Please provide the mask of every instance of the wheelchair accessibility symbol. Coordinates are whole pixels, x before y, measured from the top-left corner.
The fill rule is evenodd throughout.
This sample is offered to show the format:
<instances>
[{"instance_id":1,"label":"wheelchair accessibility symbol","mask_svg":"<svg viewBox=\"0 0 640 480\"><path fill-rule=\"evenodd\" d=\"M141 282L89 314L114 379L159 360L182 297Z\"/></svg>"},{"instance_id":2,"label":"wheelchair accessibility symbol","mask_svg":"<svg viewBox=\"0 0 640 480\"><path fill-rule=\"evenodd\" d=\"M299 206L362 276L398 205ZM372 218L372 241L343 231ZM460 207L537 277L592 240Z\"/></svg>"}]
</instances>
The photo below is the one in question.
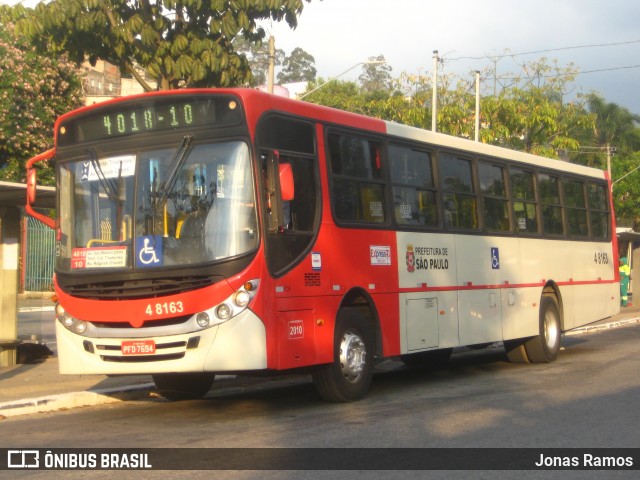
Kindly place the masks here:
<instances>
[{"instance_id":1,"label":"wheelchair accessibility symbol","mask_svg":"<svg viewBox=\"0 0 640 480\"><path fill-rule=\"evenodd\" d=\"M137 254L136 259L136 266L141 267L147 267L160 266L163 264L162 249L162 236L145 236L136 238L136 250Z\"/></svg>"},{"instance_id":2,"label":"wheelchair accessibility symbol","mask_svg":"<svg viewBox=\"0 0 640 480\"><path fill-rule=\"evenodd\" d=\"M497 247L491 247L491 263L492 269L500 269L499 250Z\"/></svg>"}]
</instances>

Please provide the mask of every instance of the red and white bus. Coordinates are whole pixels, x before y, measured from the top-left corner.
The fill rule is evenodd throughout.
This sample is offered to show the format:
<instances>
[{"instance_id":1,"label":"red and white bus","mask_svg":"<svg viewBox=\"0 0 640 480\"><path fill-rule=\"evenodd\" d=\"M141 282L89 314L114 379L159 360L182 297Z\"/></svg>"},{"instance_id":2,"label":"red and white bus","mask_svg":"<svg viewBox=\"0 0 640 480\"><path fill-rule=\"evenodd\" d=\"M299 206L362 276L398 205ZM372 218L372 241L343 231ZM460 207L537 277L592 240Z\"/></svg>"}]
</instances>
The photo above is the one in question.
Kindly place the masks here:
<instances>
[{"instance_id":1,"label":"red and white bus","mask_svg":"<svg viewBox=\"0 0 640 480\"><path fill-rule=\"evenodd\" d=\"M411 364L446 360L454 347L503 342L509 360L525 362L551 362L559 355L561 332L616 314L620 306L614 221L608 177L603 171L478 143L245 89L205 89L150 93L89 106L62 116L55 124L55 148L29 161L27 211L57 230L55 281L58 354L62 374L151 374L159 390L170 399L201 397L209 391L216 373L309 369L320 396L331 401L352 401L367 394L376 360L396 356ZM56 221L34 211L36 162L55 161L58 202Z\"/></svg>"}]
</instances>

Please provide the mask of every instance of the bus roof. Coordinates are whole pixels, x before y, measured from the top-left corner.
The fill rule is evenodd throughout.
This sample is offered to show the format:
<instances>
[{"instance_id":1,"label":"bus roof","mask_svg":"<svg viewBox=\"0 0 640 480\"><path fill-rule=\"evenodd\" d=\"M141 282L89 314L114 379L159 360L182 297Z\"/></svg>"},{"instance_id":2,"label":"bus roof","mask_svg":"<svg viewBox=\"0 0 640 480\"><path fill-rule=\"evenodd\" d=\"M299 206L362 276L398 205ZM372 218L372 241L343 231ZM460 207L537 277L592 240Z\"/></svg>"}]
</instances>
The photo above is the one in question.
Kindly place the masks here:
<instances>
[{"instance_id":1,"label":"bus roof","mask_svg":"<svg viewBox=\"0 0 640 480\"><path fill-rule=\"evenodd\" d=\"M538 166L601 179L607 179L605 171L565 161L543 157L505 148L472 141L467 139L452 136L349 112L337 109L266 93L260 90L243 88L232 89L188 89L150 92L127 97L121 97L98 104L84 107L64 115L57 120L56 126L67 117L101 106L144 97L176 94L181 95L215 93L237 95L243 99L250 122L256 122L265 111L278 111L316 120L325 123L360 129L381 134L386 134L401 139L423 142L434 146L454 149L466 153L484 155L496 158L506 159L529 165Z\"/></svg>"},{"instance_id":2,"label":"bus roof","mask_svg":"<svg viewBox=\"0 0 640 480\"><path fill-rule=\"evenodd\" d=\"M542 167L606 180L606 171L557 159L552 159L506 148L477 142L471 140L378 119L323 106L279 96L271 95L261 91L253 90L240 95L246 98L252 98L257 95L272 97L268 101L273 109L292 113L324 122L357 128L379 133L385 133L398 139L413 140L440 147L453 149L471 154L483 155L495 158L507 159L529 165Z\"/></svg>"}]
</instances>

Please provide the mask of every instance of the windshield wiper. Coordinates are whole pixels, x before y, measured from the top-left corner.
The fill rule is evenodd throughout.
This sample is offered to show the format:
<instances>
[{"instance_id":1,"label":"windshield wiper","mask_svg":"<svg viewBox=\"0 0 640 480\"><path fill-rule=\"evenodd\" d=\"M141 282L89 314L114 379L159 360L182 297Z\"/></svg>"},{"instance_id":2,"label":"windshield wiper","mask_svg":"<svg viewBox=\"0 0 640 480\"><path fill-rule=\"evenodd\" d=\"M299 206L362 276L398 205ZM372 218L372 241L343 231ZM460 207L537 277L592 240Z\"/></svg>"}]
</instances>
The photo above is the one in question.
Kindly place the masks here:
<instances>
[{"instance_id":1,"label":"windshield wiper","mask_svg":"<svg viewBox=\"0 0 640 480\"><path fill-rule=\"evenodd\" d=\"M179 171L182 167L188 156L191 150L191 144L193 140L193 135L186 135L183 139L180 145L175 152L167 173L159 186L157 191L158 193L157 202L160 202L166 198L173 189Z\"/></svg>"},{"instance_id":2,"label":"windshield wiper","mask_svg":"<svg viewBox=\"0 0 640 480\"><path fill-rule=\"evenodd\" d=\"M91 163L102 187L106 194L108 199L114 202L119 199L118 188L118 182L121 174L122 166L122 162L121 165L118 180L114 181L109 181L106 177L100 165L96 151L93 149L88 149L88 155Z\"/></svg>"}]
</instances>

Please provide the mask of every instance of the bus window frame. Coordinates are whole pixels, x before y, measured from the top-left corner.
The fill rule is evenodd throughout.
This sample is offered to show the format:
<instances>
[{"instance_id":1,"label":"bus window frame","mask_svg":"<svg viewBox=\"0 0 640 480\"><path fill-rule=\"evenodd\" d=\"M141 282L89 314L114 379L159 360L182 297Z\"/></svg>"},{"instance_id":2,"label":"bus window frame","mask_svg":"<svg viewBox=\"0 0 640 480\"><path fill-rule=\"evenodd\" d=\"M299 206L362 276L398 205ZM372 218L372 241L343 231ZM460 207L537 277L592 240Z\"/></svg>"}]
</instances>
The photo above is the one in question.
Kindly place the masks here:
<instances>
[{"instance_id":1,"label":"bus window frame","mask_svg":"<svg viewBox=\"0 0 640 480\"><path fill-rule=\"evenodd\" d=\"M371 132L332 126L325 126L324 131L325 158L327 171L330 207L333 220L337 226L348 228L387 229L396 228L390 208L391 195L390 190L391 184L389 176L388 157L388 138L377 136ZM352 137L372 143L377 145L380 164L380 179L366 178L333 172L333 161L330 144L330 139L332 135ZM365 220L346 220L338 217L336 213L336 200L335 191L336 181L353 182L357 184L360 195L358 199L362 201L360 184L380 185L382 192L381 198L383 203L382 207L383 217L383 222L373 222Z\"/></svg>"}]
</instances>

